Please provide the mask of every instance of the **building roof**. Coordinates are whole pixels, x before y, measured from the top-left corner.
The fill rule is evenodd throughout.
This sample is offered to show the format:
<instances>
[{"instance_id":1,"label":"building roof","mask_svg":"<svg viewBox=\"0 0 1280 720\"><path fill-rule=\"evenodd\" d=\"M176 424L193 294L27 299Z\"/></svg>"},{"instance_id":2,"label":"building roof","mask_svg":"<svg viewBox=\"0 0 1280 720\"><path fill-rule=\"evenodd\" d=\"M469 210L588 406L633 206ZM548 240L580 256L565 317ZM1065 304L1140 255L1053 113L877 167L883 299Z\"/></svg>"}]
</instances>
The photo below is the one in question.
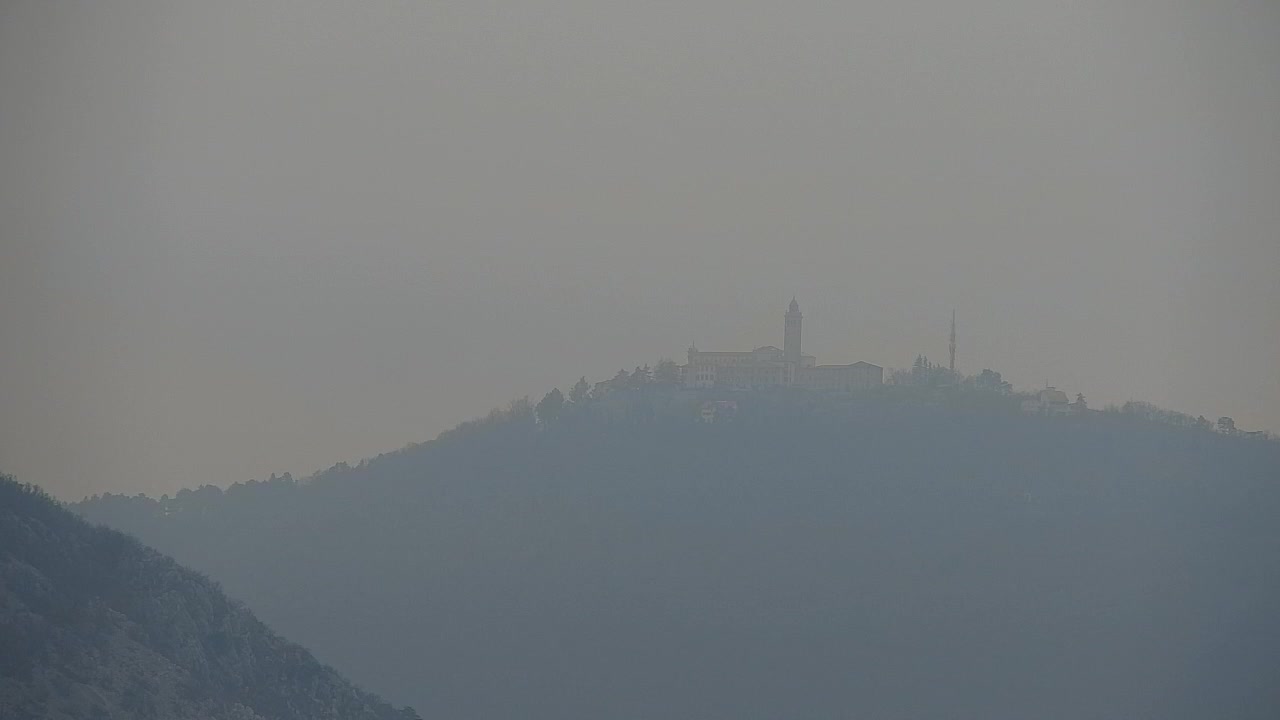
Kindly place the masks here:
<instances>
[{"instance_id":1,"label":"building roof","mask_svg":"<svg viewBox=\"0 0 1280 720\"><path fill-rule=\"evenodd\" d=\"M863 367L875 368L879 368L881 367L864 361L858 361L854 363L842 365L818 365L813 369L834 368Z\"/></svg>"},{"instance_id":2,"label":"building roof","mask_svg":"<svg viewBox=\"0 0 1280 720\"><path fill-rule=\"evenodd\" d=\"M1052 388L1048 388L1040 392L1040 398L1042 402L1057 403L1068 403L1069 399L1065 392Z\"/></svg>"}]
</instances>

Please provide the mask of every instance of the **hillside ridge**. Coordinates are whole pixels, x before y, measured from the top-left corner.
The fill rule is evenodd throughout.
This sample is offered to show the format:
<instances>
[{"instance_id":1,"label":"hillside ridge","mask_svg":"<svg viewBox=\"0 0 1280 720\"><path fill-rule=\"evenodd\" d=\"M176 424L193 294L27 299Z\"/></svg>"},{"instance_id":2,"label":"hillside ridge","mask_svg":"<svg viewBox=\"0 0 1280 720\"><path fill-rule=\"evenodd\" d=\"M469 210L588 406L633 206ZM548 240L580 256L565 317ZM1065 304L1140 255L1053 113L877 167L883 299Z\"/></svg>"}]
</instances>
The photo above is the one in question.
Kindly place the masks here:
<instances>
[{"instance_id":1,"label":"hillside ridge","mask_svg":"<svg viewBox=\"0 0 1280 720\"><path fill-rule=\"evenodd\" d=\"M1280 621L1270 609L1280 604L1280 446L1118 412L1050 417L1021 413L1017 398L990 392L939 403L932 396L740 394L731 420L701 421L701 396L636 391L543 416L526 400L421 444L296 482L292 478L193 491L162 500L108 495L76 506L87 517L130 531L218 579L286 633L318 649L345 673L428 714L460 718L662 717L688 718L1025 716L1067 718L1102 716L1270 718L1280 703Z\"/></svg>"},{"instance_id":2,"label":"hillside ridge","mask_svg":"<svg viewBox=\"0 0 1280 720\"><path fill-rule=\"evenodd\" d=\"M90 525L35 488L0 475L0 648L0 717L12 719L103 718L183 718L217 720L412 720L418 717L411 709L398 710L347 682L332 669L318 663L307 650L276 635L241 604L225 597L216 583L118 531Z\"/></svg>"}]
</instances>

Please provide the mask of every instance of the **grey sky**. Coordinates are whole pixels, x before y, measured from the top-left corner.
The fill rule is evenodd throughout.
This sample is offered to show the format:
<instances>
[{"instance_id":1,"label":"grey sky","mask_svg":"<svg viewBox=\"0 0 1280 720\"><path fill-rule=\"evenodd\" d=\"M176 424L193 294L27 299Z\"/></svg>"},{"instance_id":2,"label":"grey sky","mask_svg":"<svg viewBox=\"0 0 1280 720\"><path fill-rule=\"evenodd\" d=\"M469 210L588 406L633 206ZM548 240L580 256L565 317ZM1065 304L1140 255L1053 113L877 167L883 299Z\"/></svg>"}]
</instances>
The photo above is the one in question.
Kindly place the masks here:
<instances>
[{"instance_id":1,"label":"grey sky","mask_svg":"<svg viewBox=\"0 0 1280 720\"><path fill-rule=\"evenodd\" d=\"M0 468L69 498L100 491L158 492L290 471L298 475L421 440L512 398L682 353L693 339L705 350L781 343L782 312L794 292L805 310L805 349L825 361L907 366L919 352L944 361L950 309L959 311L961 370L997 369L1022 388L1049 382L1096 405L1136 398L1199 415L1232 414L1242 428L1280 427L1280 6L1272 2L656 3L47 2L10 0L0 10Z\"/></svg>"}]
</instances>

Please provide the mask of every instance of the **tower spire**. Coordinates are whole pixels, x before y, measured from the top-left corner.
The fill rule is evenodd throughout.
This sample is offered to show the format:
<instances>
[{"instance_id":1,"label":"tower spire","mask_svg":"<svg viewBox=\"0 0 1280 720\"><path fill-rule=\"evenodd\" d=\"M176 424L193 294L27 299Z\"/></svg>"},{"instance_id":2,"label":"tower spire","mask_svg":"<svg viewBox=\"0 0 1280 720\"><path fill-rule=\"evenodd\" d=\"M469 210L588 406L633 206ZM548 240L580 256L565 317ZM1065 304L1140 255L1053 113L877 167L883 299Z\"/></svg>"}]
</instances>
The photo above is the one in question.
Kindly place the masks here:
<instances>
[{"instance_id":1,"label":"tower spire","mask_svg":"<svg viewBox=\"0 0 1280 720\"><path fill-rule=\"evenodd\" d=\"M791 364L793 368L799 367L802 359L801 341L802 323L802 313L794 296L784 317L784 357L786 362Z\"/></svg>"},{"instance_id":2,"label":"tower spire","mask_svg":"<svg viewBox=\"0 0 1280 720\"><path fill-rule=\"evenodd\" d=\"M950 372L954 377L955 371L956 337L956 319L955 310L953 309L951 321L950 340L949 344L950 358Z\"/></svg>"}]
</instances>

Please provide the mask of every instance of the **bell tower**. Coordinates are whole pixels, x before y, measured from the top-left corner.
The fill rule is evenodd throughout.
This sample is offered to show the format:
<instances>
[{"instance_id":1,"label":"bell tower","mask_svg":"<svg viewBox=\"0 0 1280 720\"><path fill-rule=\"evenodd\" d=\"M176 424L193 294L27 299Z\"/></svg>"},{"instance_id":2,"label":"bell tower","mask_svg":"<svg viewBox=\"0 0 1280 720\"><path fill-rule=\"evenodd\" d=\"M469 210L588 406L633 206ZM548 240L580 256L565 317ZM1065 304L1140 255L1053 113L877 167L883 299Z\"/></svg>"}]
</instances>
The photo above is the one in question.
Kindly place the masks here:
<instances>
[{"instance_id":1,"label":"bell tower","mask_svg":"<svg viewBox=\"0 0 1280 720\"><path fill-rule=\"evenodd\" d=\"M792 363L794 367L799 367L801 360L802 313L794 296L784 317L784 358L787 363Z\"/></svg>"}]
</instances>

